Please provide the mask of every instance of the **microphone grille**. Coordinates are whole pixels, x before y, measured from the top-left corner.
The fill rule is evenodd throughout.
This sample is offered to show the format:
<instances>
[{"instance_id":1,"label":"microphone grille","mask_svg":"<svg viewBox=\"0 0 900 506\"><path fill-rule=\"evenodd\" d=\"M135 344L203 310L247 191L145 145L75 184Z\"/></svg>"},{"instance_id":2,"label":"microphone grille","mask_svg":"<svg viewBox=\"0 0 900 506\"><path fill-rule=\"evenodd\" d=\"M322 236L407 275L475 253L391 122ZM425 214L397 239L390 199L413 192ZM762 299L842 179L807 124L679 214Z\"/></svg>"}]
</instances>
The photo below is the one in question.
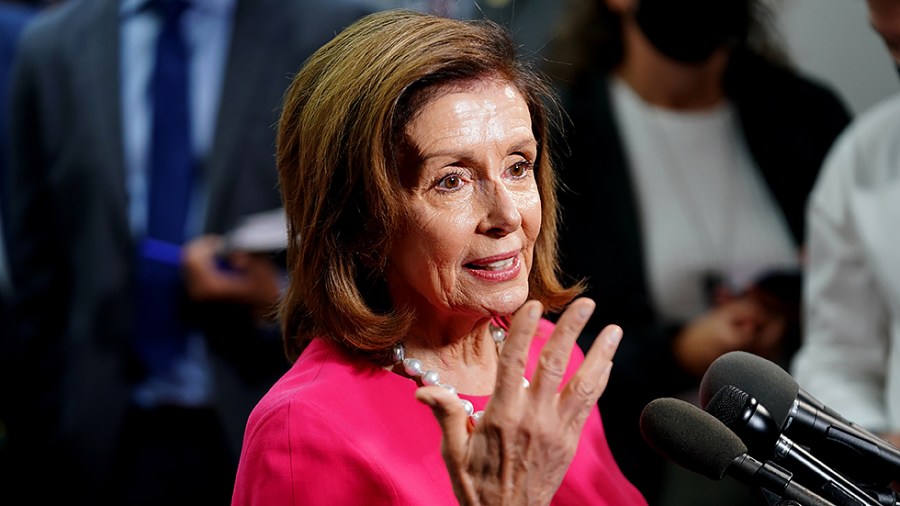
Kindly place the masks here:
<instances>
[{"instance_id":1,"label":"microphone grille","mask_svg":"<svg viewBox=\"0 0 900 506\"><path fill-rule=\"evenodd\" d=\"M744 409L750 399L750 395L736 387L730 385L726 385L719 390L710 400L705 410L728 427L734 427L736 423L740 421Z\"/></svg>"}]
</instances>

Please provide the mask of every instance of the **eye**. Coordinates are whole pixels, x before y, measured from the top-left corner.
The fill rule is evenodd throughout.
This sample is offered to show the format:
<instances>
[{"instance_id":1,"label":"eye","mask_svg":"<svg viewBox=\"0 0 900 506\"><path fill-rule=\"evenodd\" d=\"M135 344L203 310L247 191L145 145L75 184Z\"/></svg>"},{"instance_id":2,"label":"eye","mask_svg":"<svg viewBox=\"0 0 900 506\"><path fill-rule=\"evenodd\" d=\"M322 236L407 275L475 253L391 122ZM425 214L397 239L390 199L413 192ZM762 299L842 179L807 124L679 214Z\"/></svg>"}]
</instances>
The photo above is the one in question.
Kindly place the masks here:
<instances>
[{"instance_id":1,"label":"eye","mask_svg":"<svg viewBox=\"0 0 900 506\"><path fill-rule=\"evenodd\" d=\"M519 179L523 178L527 176L532 167L532 163L526 160L522 160L512 165L508 170L509 174L514 178Z\"/></svg>"},{"instance_id":2,"label":"eye","mask_svg":"<svg viewBox=\"0 0 900 506\"><path fill-rule=\"evenodd\" d=\"M435 185L438 189L446 191L453 191L458 189L462 186L463 182L462 176L456 173L452 173L444 176L439 179Z\"/></svg>"}]
</instances>

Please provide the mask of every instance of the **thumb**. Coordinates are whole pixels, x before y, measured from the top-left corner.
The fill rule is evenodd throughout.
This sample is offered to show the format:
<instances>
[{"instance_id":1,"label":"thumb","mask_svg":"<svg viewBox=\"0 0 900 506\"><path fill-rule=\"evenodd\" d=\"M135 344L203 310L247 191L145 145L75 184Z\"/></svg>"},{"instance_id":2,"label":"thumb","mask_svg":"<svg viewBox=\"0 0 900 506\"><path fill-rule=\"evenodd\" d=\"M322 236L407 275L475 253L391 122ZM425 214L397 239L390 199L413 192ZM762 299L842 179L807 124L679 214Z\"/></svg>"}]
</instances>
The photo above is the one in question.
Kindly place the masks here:
<instances>
[{"instance_id":1,"label":"thumb","mask_svg":"<svg viewBox=\"0 0 900 506\"><path fill-rule=\"evenodd\" d=\"M416 390L416 399L430 407L442 430L443 436L443 447L444 457L456 462L460 462L465 454L469 433L469 417L461 403L459 397L442 387L438 386L423 386Z\"/></svg>"}]
</instances>

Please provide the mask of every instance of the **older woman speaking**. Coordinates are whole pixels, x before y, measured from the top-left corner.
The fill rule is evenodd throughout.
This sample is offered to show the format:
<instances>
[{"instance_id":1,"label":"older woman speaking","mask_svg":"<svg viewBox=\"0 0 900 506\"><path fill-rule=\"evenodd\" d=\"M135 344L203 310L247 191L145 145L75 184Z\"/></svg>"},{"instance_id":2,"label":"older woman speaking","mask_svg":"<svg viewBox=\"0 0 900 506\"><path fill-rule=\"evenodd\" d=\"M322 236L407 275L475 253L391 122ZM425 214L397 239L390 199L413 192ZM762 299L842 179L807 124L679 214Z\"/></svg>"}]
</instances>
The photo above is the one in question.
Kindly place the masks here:
<instances>
[{"instance_id":1,"label":"older woman speaking","mask_svg":"<svg viewBox=\"0 0 900 506\"><path fill-rule=\"evenodd\" d=\"M318 51L305 64L286 93L277 146L281 188L288 219L290 283L281 311L287 357L295 363L255 407L248 421L232 505L329 504L537 504L644 505L643 496L623 477L609 450L596 402L605 387L622 329L607 326L585 356L573 343L595 307L591 299L575 299L581 287L563 287L557 278L555 176L551 165L549 89L517 59L509 33L493 23L459 21L404 11L383 11L359 20ZM546 311L563 311L555 326L541 316Z\"/></svg>"}]
</instances>

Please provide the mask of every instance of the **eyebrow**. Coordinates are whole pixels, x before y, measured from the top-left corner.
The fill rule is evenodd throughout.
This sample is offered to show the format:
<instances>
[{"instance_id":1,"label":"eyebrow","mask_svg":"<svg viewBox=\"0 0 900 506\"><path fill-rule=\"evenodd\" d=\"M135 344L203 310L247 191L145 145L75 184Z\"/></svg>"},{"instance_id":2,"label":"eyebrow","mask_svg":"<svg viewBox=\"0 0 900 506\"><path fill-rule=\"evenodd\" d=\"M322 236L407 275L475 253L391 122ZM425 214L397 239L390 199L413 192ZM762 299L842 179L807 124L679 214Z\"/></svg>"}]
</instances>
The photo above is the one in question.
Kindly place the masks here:
<instances>
[{"instance_id":1,"label":"eyebrow","mask_svg":"<svg viewBox=\"0 0 900 506\"><path fill-rule=\"evenodd\" d=\"M426 161L430 159L443 157L454 158L468 162L472 162L476 161L475 152L470 150L463 151L449 150L444 151L438 151L431 153L419 153L421 161ZM533 149L537 151L539 145L536 139L532 137L527 138L523 138L510 146L509 152L512 153Z\"/></svg>"}]
</instances>

